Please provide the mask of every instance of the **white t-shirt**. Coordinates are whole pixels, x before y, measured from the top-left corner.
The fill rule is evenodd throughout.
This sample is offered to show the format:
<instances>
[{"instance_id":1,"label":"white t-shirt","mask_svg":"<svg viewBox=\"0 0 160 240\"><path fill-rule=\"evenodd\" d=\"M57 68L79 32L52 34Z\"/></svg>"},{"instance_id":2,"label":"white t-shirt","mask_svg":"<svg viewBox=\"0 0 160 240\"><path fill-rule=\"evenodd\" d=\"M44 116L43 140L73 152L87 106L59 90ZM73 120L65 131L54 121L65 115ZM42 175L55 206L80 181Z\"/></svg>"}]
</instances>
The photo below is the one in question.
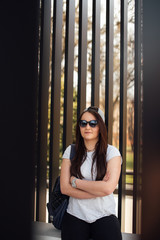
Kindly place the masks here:
<instances>
[{"instance_id":1,"label":"white t-shirt","mask_svg":"<svg viewBox=\"0 0 160 240\"><path fill-rule=\"evenodd\" d=\"M89 223L91 223L102 217L111 215L112 214L116 215L115 208L115 202L114 198L113 193L109 195L102 197L98 197L91 199L78 199L71 197L69 198L69 202L67 210L68 213L72 215ZM96 180L96 164L94 164L93 169L93 179L92 178L91 170L92 164L92 156L93 152L87 152L87 156L84 162L81 167L81 173L85 180ZM114 157L118 156L122 156L121 155L118 149L113 146L108 144L107 152L106 157L106 162L107 162ZM70 159L70 156L71 146L72 145L68 146L63 155L63 158Z\"/></svg>"}]
</instances>

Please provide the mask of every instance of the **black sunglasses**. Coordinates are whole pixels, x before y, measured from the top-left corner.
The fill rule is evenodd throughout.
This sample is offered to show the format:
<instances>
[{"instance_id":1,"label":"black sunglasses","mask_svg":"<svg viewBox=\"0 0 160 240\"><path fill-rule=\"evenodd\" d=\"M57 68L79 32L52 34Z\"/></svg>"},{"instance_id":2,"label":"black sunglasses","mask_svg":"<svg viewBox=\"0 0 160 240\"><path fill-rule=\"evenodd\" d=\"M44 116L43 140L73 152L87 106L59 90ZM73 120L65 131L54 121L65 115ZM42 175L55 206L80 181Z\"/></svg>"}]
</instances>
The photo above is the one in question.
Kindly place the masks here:
<instances>
[{"instance_id":1,"label":"black sunglasses","mask_svg":"<svg viewBox=\"0 0 160 240\"><path fill-rule=\"evenodd\" d=\"M82 127L86 127L89 122L89 126L93 128L96 127L98 123L97 120L85 121L87 120L80 120L79 126Z\"/></svg>"}]
</instances>

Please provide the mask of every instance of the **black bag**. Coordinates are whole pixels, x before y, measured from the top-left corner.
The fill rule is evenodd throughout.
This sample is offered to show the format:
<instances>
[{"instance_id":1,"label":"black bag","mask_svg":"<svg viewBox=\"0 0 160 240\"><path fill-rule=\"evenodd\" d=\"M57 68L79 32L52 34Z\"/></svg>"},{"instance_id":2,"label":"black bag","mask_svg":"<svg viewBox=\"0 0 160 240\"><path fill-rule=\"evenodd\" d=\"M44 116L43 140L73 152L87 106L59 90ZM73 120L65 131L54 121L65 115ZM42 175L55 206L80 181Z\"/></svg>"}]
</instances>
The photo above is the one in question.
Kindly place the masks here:
<instances>
[{"instance_id":1,"label":"black bag","mask_svg":"<svg viewBox=\"0 0 160 240\"><path fill-rule=\"evenodd\" d=\"M57 177L57 178L51 194L51 198L49 202L47 203L47 207L50 219L50 220L54 226L56 228L60 230L61 230L62 225L62 221L64 214L66 211L68 205L69 197L69 196L62 194L60 188L60 176ZM73 144L72 143L71 148L70 159L72 160L75 154L75 145Z\"/></svg>"}]
</instances>

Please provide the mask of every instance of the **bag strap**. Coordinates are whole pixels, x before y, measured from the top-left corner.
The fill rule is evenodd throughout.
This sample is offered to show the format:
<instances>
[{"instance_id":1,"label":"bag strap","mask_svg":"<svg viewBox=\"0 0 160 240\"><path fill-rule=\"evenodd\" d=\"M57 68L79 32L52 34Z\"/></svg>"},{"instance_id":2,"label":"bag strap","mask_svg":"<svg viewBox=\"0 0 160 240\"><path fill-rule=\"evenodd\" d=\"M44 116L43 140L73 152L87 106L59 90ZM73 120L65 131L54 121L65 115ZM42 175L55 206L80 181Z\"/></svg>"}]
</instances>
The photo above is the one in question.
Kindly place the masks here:
<instances>
[{"instance_id":1,"label":"bag strap","mask_svg":"<svg viewBox=\"0 0 160 240\"><path fill-rule=\"evenodd\" d=\"M75 144L71 144L71 148L70 157L71 162L72 161L74 157L76 152L75 149Z\"/></svg>"}]
</instances>

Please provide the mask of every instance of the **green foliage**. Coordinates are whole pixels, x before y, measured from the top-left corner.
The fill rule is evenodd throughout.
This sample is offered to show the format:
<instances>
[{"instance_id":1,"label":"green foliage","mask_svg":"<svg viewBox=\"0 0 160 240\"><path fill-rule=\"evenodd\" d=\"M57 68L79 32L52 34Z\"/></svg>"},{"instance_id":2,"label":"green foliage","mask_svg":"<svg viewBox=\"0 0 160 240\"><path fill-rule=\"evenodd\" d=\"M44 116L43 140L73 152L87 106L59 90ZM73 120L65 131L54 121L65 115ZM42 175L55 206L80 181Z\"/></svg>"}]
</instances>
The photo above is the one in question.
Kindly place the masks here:
<instances>
[{"instance_id":1,"label":"green foliage","mask_svg":"<svg viewBox=\"0 0 160 240\"><path fill-rule=\"evenodd\" d=\"M133 152L129 151L128 151L126 155L126 170L131 170L132 172L133 168Z\"/></svg>"},{"instance_id":2,"label":"green foliage","mask_svg":"<svg viewBox=\"0 0 160 240\"><path fill-rule=\"evenodd\" d=\"M133 175L126 175L126 184L133 184Z\"/></svg>"}]
</instances>

